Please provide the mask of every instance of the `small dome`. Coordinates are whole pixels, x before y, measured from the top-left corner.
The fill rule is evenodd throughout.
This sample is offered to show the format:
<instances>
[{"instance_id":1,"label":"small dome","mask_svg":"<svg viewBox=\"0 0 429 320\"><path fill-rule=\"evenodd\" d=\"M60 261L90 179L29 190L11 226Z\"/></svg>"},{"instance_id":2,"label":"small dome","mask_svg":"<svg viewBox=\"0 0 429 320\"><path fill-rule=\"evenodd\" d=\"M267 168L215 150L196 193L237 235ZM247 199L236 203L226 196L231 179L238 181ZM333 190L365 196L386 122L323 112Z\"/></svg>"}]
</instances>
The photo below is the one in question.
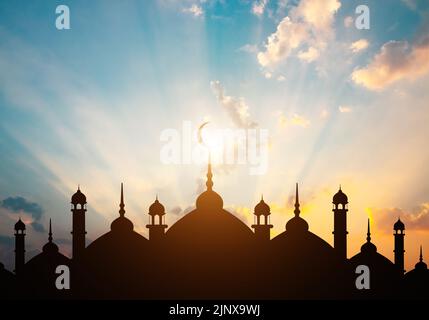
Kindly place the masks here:
<instances>
[{"instance_id":1,"label":"small dome","mask_svg":"<svg viewBox=\"0 0 429 320\"><path fill-rule=\"evenodd\" d=\"M52 242L47 242L43 247L43 252L46 253L55 253L59 252L59 249L57 245L56 244Z\"/></svg>"},{"instance_id":2,"label":"small dome","mask_svg":"<svg viewBox=\"0 0 429 320\"><path fill-rule=\"evenodd\" d=\"M286 231L290 232L291 233L303 233L308 231L309 230L309 226L307 222L303 219L300 216L300 207L299 198L298 187L298 183L296 183L296 187L295 202L294 206L295 208L294 212L295 216L287 222L286 227Z\"/></svg>"},{"instance_id":3,"label":"small dome","mask_svg":"<svg viewBox=\"0 0 429 320\"><path fill-rule=\"evenodd\" d=\"M211 190L208 190L199 195L196 201L196 208L203 211L220 209L219 210L223 209L223 200L220 195L215 192Z\"/></svg>"},{"instance_id":4,"label":"small dome","mask_svg":"<svg viewBox=\"0 0 429 320\"><path fill-rule=\"evenodd\" d=\"M334 195L333 200L333 204L342 204L344 205L348 203L348 198L346 194L342 192L341 187L340 187L339 191Z\"/></svg>"},{"instance_id":5,"label":"small dome","mask_svg":"<svg viewBox=\"0 0 429 320\"><path fill-rule=\"evenodd\" d=\"M394 229L395 231L402 230L402 231L405 230L405 226L403 222L398 218L398 220L394 225Z\"/></svg>"},{"instance_id":6,"label":"small dome","mask_svg":"<svg viewBox=\"0 0 429 320\"><path fill-rule=\"evenodd\" d=\"M425 262L421 261L420 261L415 265L415 269L420 270L427 270L428 268L427 269L427 264Z\"/></svg>"},{"instance_id":7,"label":"small dome","mask_svg":"<svg viewBox=\"0 0 429 320\"><path fill-rule=\"evenodd\" d=\"M377 248L371 241L370 221L370 220L371 219L368 219L367 230L367 235L366 240L368 241L361 246L361 252L364 253L373 253L377 252Z\"/></svg>"},{"instance_id":8,"label":"small dome","mask_svg":"<svg viewBox=\"0 0 429 320\"><path fill-rule=\"evenodd\" d=\"M14 227L16 231L24 231L26 228L25 224L23 223L21 219L19 219L17 223L16 223Z\"/></svg>"},{"instance_id":9,"label":"small dome","mask_svg":"<svg viewBox=\"0 0 429 320\"><path fill-rule=\"evenodd\" d=\"M114 220L111 224L111 230L114 232L128 232L133 231L133 223L127 218L123 216L120 216L120 217Z\"/></svg>"},{"instance_id":10,"label":"small dome","mask_svg":"<svg viewBox=\"0 0 429 320\"><path fill-rule=\"evenodd\" d=\"M415 265L415 269L418 270L427 270L427 265L423 260L423 255L422 246L420 246L420 253L419 262Z\"/></svg>"},{"instance_id":11,"label":"small dome","mask_svg":"<svg viewBox=\"0 0 429 320\"><path fill-rule=\"evenodd\" d=\"M207 174L207 179L206 183L207 189L202 193L198 197L196 201L196 208L204 212L211 212L221 210L223 209L223 200L220 195L213 191L213 185L212 176L213 176L211 167L210 158L209 160Z\"/></svg>"},{"instance_id":12,"label":"small dome","mask_svg":"<svg viewBox=\"0 0 429 320\"><path fill-rule=\"evenodd\" d=\"M153 216L158 215L165 215L165 209L163 205L158 201L158 197L153 204L149 207L149 215Z\"/></svg>"},{"instance_id":13,"label":"small dome","mask_svg":"<svg viewBox=\"0 0 429 320\"><path fill-rule=\"evenodd\" d=\"M80 188L78 188L77 192L74 194L73 195L71 199L71 203L76 205L77 204L81 204L83 205L87 203L86 201L86 197L80 190Z\"/></svg>"},{"instance_id":14,"label":"small dome","mask_svg":"<svg viewBox=\"0 0 429 320\"><path fill-rule=\"evenodd\" d=\"M286 227L286 231L290 232L297 233L305 232L309 230L309 226L307 222L302 218L298 216L295 216L287 222Z\"/></svg>"},{"instance_id":15,"label":"small dome","mask_svg":"<svg viewBox=\"0 0 429 320\"><path fill-rule=\"evenodd\" d=\"M255 206L254 213L257 216L262 216L260 215L266 216L270 215L270 209L269 205L265 203L263 199L261 199L261 201Z\"/></svg>"},{"instance_id":16,"label":"small dome","mask_svg":"<svg viewBox=\"0 0 429 320\"><path fill-rule=\"evenodd\" d=\"M373 243L368 241L369 242L367 242L361 246L361 252L366 253L373 253L377 252L377 248Z\"/></svg>"},{"instance_id":17,"label":"small dome","mask_svg":"<svg viewBox=\"0 0 429 320\"><path fill-rule=\"evenodd\" d=\"M54 243L53 244L53 239L52 234L53 236L52 229L52 223L50 218L49 225L49 231L48 235L49 235L48 239L48 243L46 243L43 247L43 252L46 253L50 254L57 253L59 250L58 246Z\"/></svg>"}]
</instances>

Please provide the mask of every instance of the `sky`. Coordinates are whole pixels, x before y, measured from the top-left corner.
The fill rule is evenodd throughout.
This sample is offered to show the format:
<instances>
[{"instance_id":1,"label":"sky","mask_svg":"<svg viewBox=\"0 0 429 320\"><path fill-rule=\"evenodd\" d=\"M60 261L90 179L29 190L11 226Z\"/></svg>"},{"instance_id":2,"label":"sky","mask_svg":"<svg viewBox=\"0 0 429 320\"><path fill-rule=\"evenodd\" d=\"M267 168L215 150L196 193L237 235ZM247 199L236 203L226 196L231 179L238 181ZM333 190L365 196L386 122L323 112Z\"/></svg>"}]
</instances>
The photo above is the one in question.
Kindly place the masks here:
<instances>
[{"instance_id":1,"label":"sky","mask_svg":"<svg viewBox=\"0 0 429 320\"><path fill-rule=\"evenodd\" d=\"M161 153L166 144L163 135L168 130L176 132L180 149L186 138L185 128L189 123L194 131L206 121L206 138L217 129L268 131L267 168L260 174L250 174L250 163L214 164L214 189L224 198L224 207L251 226L253 209L262 195L271 208L271 221L274 225L273 236L285 230L285 224L293 215L294 183L299 182L302 217L308 221L310 230L332 244L333 217L332 200L340 185L349 198L348 227L348 257L358 253L366 237L366 220L371 219L372 240L386 257L393 259L393 223L400 217L406 226L405 251L406 270L411 270L418 259L419 244L423 245L425 260L429 259L429 154L427 146L429 114L429 2L422 0L349 1L341 0L240 0L66 1L15 1L0 2L0 261L13 270L13 226L20 216L27 225L27 259L38 253L47 239L47 225L52 218L54 240L65 254L71 255L71 223L70 198L79 185L88 198L87 226L88 243L110 230L110 223L118 216L120 183L124 183L126 216L133 220L135 230L147 237L148 208L157 195L166 208L166 221L169 226L193 208L197 196L204 188L206 162L186 162L182 153L178 163L165 163ZM57 30L57 5L68 5L71 29ZM358 29L356 8L361 4L369 8L369 29Z\"/></svg>"}]
</instances>

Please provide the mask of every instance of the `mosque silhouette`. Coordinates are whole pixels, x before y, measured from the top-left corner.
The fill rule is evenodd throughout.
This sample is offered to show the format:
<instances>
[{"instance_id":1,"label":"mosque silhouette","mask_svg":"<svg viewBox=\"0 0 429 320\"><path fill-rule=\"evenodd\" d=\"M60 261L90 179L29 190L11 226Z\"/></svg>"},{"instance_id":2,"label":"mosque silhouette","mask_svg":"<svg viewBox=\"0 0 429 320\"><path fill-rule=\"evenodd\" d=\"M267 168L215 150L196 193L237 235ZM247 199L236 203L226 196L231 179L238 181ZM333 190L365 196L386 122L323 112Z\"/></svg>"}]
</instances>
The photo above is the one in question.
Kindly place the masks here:
<instances>
[{"instance_id":1,"label":"mosque silhouette","mask_svg":"<svg viewBox=\"0 0 429 320\"><path fill-rule=\"evenodd\" d=\"M333 196L334 240L333 247L310 231L308 223L300 216L300 205L297 183L296 190L294 216L287 222L285 231L271 240L270 207L262 198L254 209L255 222L250 228L234 215L223 209L223 198L213 190L212 171L209 162L207 175L206 190L197 197L195 209L184 216L169 228L164 222L165 208L157 199L149 208L149 240L133 230L133 224L126 216L123 188L121 184L119 217L112 222L110 230L86 247L85 219L87 200L79 188L71 198L72 226L72 260L62 254L54 242L51 223L49 227L49 237L40 254L25 263L25 225L20 219L15 225L15 273L7 271L0 263L0 294L3 299L205 299L373 299L399 298L429 299L429 272L420 247L420 260L412 271L404 272L404 250L405 226L400 219L393 225L394 249L394 263L379 253L376 246L371 242L370 220L366 240L359 253L347 259L347 228L348 198L341 189ZM55 270L58 265L67 265L70 269L70 290L58 290L55 285L56 277ZM360 265L368 266L370 273L370 289L356 289L356 268Z\"/></svg>"}]
</instances>

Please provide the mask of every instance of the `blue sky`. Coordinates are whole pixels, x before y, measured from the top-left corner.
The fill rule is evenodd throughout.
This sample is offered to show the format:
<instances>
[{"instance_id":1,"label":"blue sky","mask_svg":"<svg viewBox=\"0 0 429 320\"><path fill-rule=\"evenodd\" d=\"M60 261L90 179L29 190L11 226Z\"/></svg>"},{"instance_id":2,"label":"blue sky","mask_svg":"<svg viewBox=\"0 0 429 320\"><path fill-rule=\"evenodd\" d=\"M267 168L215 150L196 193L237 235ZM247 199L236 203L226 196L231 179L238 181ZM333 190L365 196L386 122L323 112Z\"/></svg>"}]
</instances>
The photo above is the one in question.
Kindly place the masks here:
<instances>
[{"instance_id":1,"label":"blue sky","mask_svg":"<svg viewBox=\"0 0 429 320\"><path fill-rule=\"evenodd\" d=\"M6 239L0 245L0 259L10 267L12 227L19 214L28 222L47 225L49 218L53 217L54 237L60 239L62 250L68 253L71 227L69 200L79 184L89 200L88 237L92 240L108 230L110 223L117 215L120 182L125 181L126 210L139 232L146 233L147 209L157 193L169 212L166 219L170 225L192 206L204 175L204 165L163 165L160 160L160 133L167 128L181 129L183 121L190 121L196 126L207 120L220 127L237 128L237 120L258 122L258 128L269 129L271 143L268 172L261 176L250 176L245 166L215 171L215 189L223 195L226 206L250 224L252 209L262 192L272 208L276 232L281 232L292 213L289 200L296 181L300 182L304 212L312 230L331 242L332 221L330 201L340 182L351 200L349 253L355 254L364 240L366 218L371 215L380 251L391 257L391 226L400 214L410 229L407 264L411 266L417 261L418 246L412 247L412 241L429 245L429 212L428 153L424 146L427 138L429 65L428 25L429 3L416 0L356 1L194 0L104 1L2 1L0 7L0 201L21 197L27 201L16 213L5 205L0 210L0 234ZM71 29L60 31L55 28L55 9L61 3L70 7ZM354 26L355 8L363 3L370 8L370 30L359 30ZM28 226L29 251L36 252L46 240L47 235ZM28 204L36 204L44 209L41 218L34 222Z\"/></svg>"}]
</instances>

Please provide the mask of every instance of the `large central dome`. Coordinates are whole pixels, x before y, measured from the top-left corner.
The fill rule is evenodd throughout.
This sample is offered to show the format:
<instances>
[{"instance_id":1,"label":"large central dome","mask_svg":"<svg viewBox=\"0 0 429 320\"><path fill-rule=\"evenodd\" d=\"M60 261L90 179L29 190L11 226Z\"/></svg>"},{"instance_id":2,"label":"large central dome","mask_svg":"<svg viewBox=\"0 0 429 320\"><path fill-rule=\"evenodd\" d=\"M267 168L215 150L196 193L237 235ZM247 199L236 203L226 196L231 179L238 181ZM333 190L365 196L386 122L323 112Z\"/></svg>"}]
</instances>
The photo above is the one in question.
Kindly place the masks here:
<instances>
[{"instance_id":1,"label":"large central dome","mask_svg":"<svg viewBox=\"0 0 429 320\"><path fill-rule=\"evenodd\" d=\"M174 241L187 242L191 245L198 245L201 241L205 243L209 242L218 247L220 242L231 243L243 240L248 240L253 239L254 234L242 221L227 211L223 209L223 200L220 195L213 191L213 186L211 165L209 162L206 182L207 190L200 194L196 201L196 209L186 215L175 223L167 232L167 239L174 239Z\"/></svg>"}]
</instances>

